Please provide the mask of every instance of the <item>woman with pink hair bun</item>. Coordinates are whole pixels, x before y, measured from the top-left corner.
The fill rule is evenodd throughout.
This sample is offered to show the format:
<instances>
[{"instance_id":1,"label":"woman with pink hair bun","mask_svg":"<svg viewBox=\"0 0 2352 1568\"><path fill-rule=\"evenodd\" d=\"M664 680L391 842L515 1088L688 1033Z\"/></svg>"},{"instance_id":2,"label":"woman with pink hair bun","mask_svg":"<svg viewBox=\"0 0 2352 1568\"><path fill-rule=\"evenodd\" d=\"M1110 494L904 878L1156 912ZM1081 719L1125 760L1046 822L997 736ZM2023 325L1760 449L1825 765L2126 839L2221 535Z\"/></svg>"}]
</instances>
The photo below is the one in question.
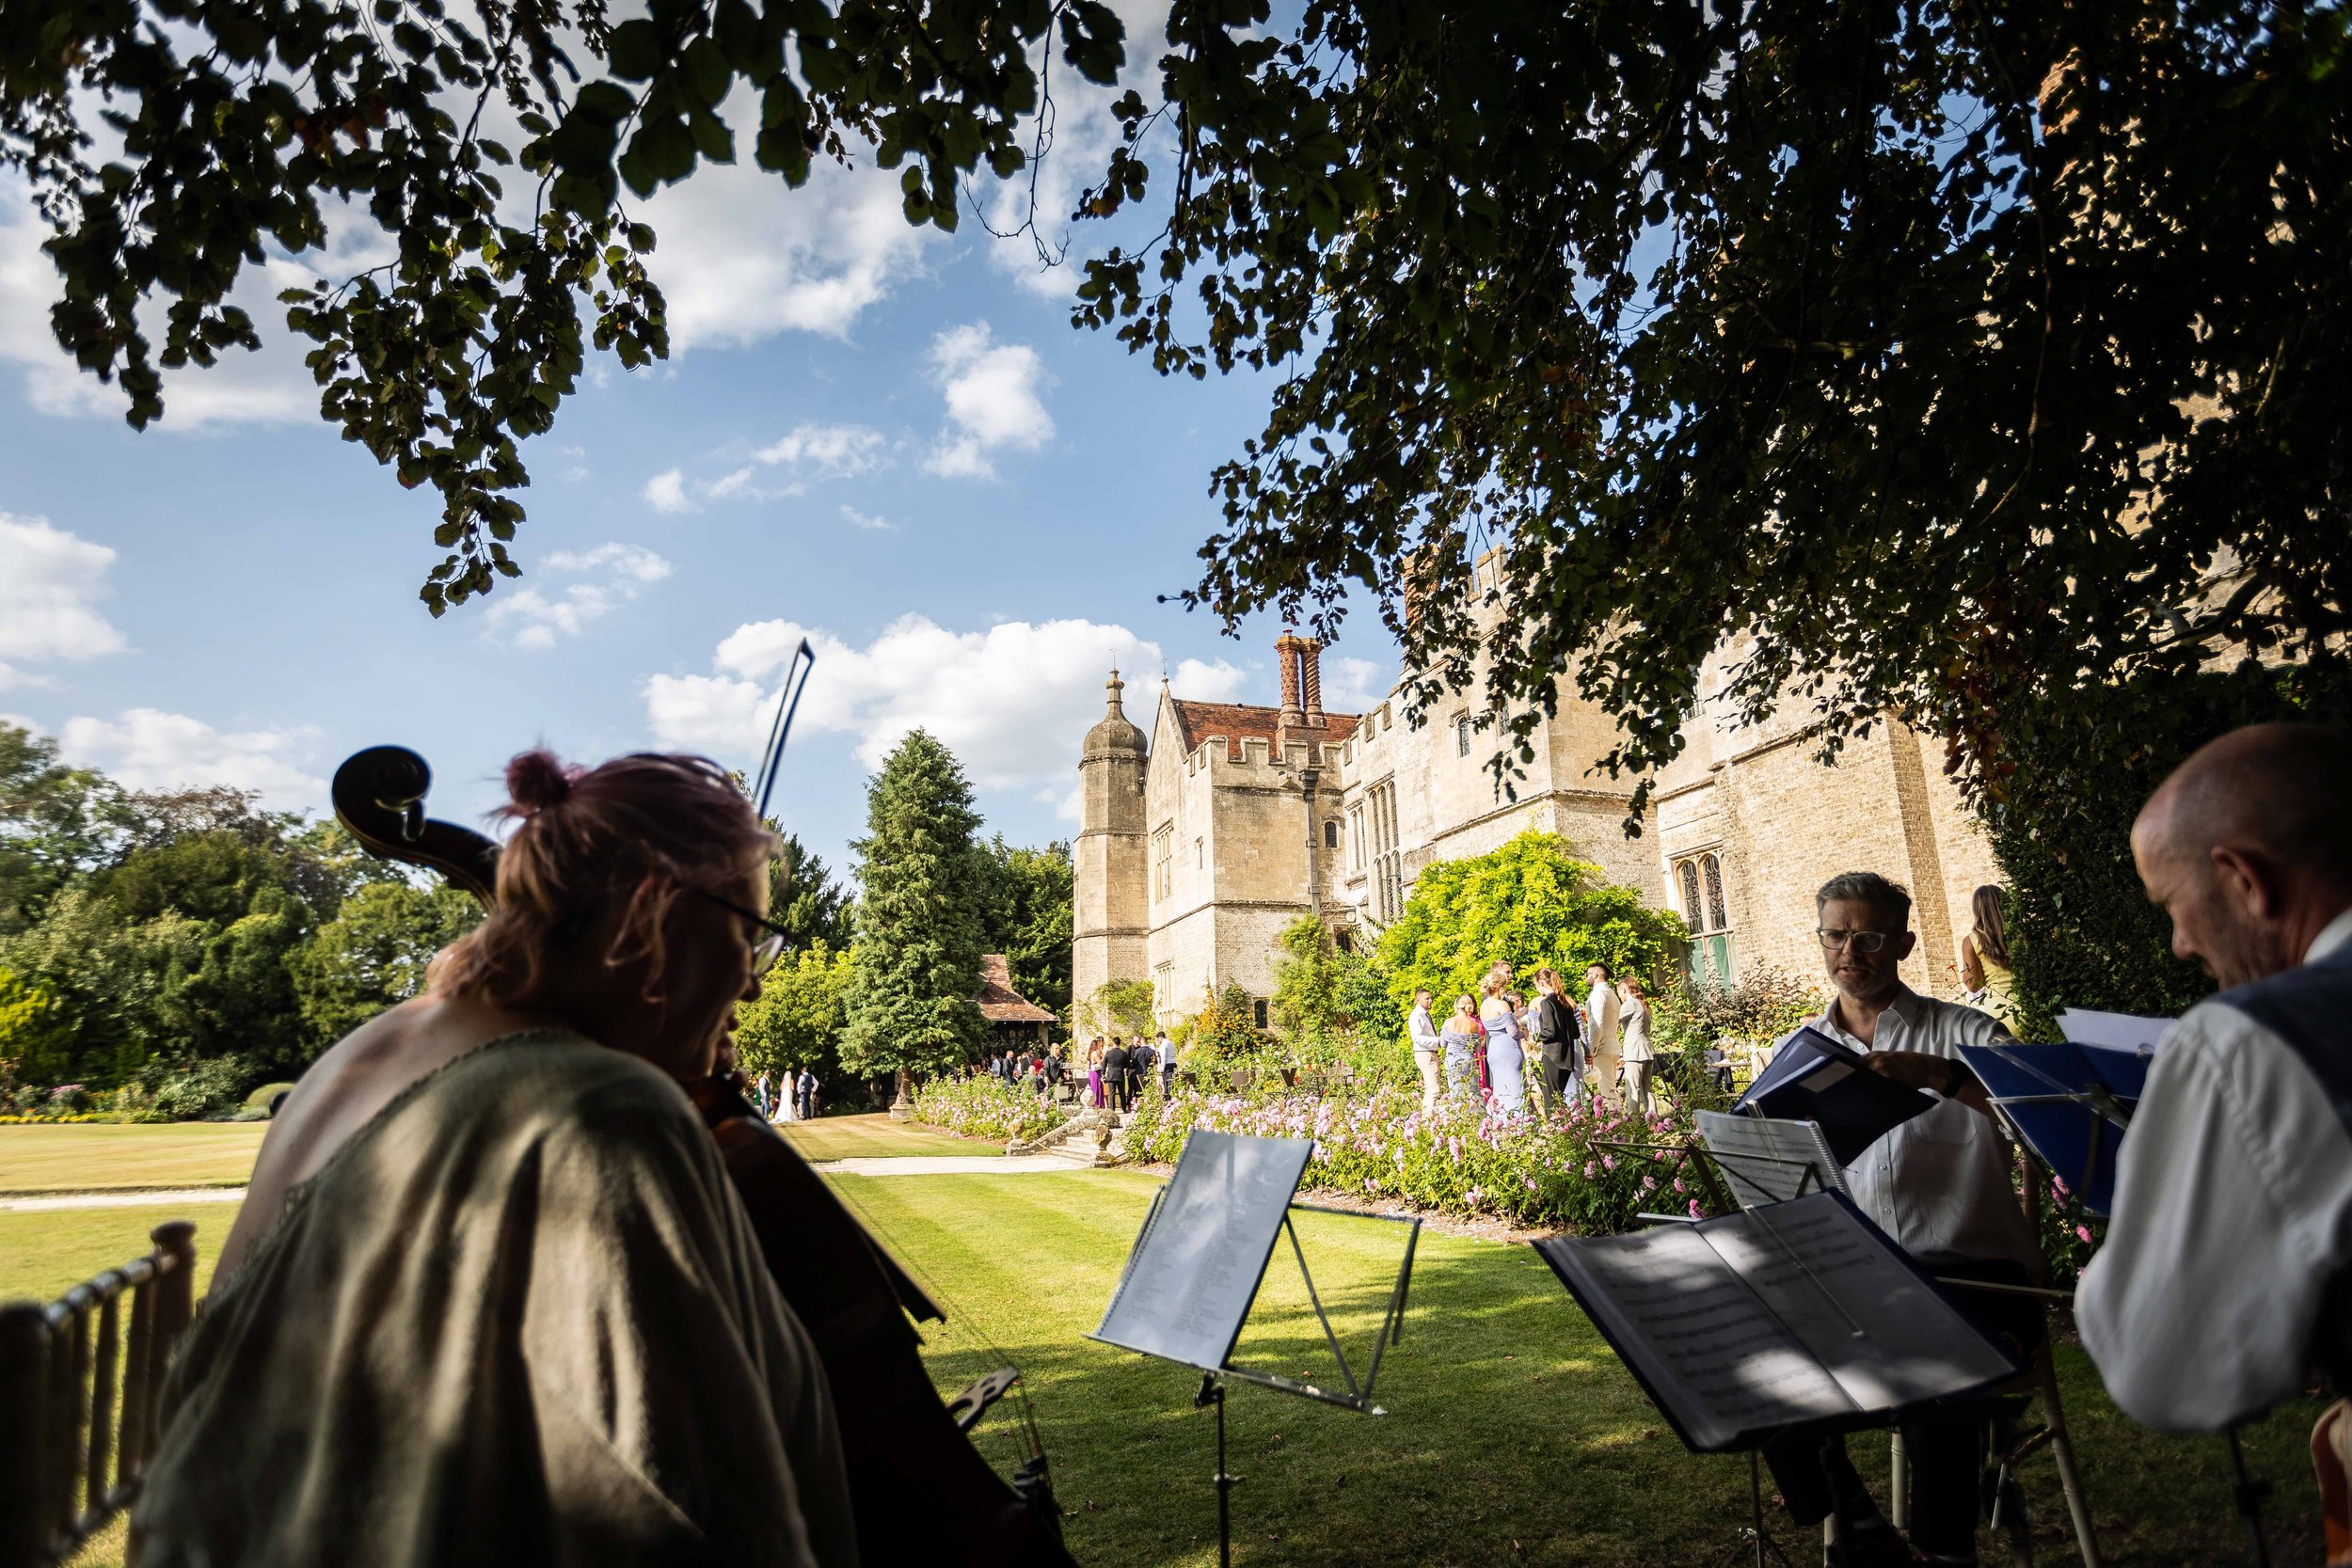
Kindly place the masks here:
<instances>
[{"instance_id":1,"label":"woman with pink hair bun","mask_svg":"<svg viewBox=\"0 0 2352 1568\"><path fill-rule=\"evenodd\" d=\"M772 840L727 773L703 757L639 753L581 769L535 749L511 762L495 911L434 962L426 994L376 1016L314 1063L273 1120L205 1306L170 1374L161 1439L135 1515L150 1566L237 1560L380 1565L682 1560L831 1567L858 1560L839 1438L826 1382L804 1329L779 1296L710 1136L679 1085L709 1076L781 942L766 920Z\"/></svg>"}]
</instances>

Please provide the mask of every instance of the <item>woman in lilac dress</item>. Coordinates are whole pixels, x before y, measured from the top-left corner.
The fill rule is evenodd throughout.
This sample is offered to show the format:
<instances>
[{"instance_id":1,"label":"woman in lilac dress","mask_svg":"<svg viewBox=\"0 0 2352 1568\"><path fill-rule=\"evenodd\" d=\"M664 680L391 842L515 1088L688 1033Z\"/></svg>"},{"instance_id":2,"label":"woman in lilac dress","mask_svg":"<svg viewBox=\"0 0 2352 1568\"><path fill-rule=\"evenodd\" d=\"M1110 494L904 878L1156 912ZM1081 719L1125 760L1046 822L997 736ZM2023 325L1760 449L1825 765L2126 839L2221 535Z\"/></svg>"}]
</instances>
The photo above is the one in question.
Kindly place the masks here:
<instances>
[{"instance_id":1,"label":"woman in lilac dress","mask_svg":"<svg viewBox=\"0 0 2352 1568\"><path fill-rule=\"evenodd\" d=\"M1103 1075L1104 1044L1099 1038L1089 1047L1088 1057L1089 1101L1091 1107L1099 1110L1104 1105L1104 1086Z\"/></svg>"},{"instance_id":2,"label":"woman in lilac dress","mask_svg":"<svg viewBox=\"0 0 2352 1568\"><path fill-rule=\"evenodd\" d=\"M1489 1080L1488 1100L1493 1111L1506 1115L1519 1115L1526 1109L1523 1072L1524 1054L1517 1014L1504 993L1505 982L1500 974L1490 974L1482 986L1486 997L1480 1007L1480 1021L1486 1033L1486 1057Z\"/></svg>"}]
</instances>

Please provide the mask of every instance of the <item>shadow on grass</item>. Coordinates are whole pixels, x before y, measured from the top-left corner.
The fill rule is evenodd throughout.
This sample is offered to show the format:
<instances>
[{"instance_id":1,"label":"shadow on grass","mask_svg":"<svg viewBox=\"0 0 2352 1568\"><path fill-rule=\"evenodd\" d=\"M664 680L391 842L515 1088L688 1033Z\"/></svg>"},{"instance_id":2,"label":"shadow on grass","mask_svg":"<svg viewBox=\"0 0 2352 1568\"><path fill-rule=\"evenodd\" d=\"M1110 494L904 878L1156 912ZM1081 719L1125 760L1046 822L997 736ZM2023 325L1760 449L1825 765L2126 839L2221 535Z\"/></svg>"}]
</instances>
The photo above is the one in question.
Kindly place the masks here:
<instances>
[{"instance_id":1,"label":"shadow on grass","mask_svg":"<svg viewBox=\"0 0 2352 1568\"><path fill-rule=\"evenodd\" d=\"M1747 1467L1740 1456L1691 1456L1530 1247L1423 1234L1403 1341L1384 1359L1375 1397L1391 1414L1375 1418L1237 1382L1228 1395L1236 1562L1644 1565L1712 1562L1725 1553L1747 1512ZM1191 1406L1200 1373L1089 1341L1152 1190L1152 1180L1112 1172L1066 1176L897 1179L856 1194L892 1241L947 1286L951 1325L933 1336L930 1363L946 1387L1008 1360L1024 1368L1065 1508L1071 1547L1085 1563L1194 1567L1215 1561L1214 1417ZM2110 1406L2079 1351L2061 1350L2061 1376L2106 1557L2115 1565L2243 1562L2219 1440L2167 1438L2139 1430ZM1393 1279L1401 1227L1305 1214L1297 1219L1310 1267L1352 1364L1364 1366ZM1234 1358L1240 1364L1335 1384L1337 1374L1286 1243L1280 1244ZM2316 1560L2316 1502L2300 1446L2316 1409L2304 1401L2249 1434L2249 1460L2277 1485L2270 1538L2278 1561ZM2075 1560L2054 1468L2046 1454L2028 1463L2026 1480L2042 1562ZM1859 1465L1883 1494L1887 1441L1867 1433L1851 1440ZM1770 1506L1767 1519L1795 1561L1813 1560L1820 1548Z\"/></svg>"}]
</instances>

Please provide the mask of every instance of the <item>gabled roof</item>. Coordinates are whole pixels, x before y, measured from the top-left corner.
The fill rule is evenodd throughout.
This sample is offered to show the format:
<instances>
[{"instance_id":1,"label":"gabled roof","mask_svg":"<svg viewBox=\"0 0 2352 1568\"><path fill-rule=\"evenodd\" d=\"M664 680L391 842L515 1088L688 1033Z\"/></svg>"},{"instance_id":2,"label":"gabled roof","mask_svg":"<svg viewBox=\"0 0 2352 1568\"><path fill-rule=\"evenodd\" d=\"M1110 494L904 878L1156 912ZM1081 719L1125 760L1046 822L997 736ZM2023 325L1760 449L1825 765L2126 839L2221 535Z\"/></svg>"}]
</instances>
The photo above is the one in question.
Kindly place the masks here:
<instances>
[{"instance_id":1,"label":"gabled roof","mask_svg":"<svg viewBox=\"0 0 2352 1568\"><path fill-rule=\"evenodd\" d=\"M1277 743L1281 710L1269 706L1169 699L1176 718L1183 750L1188 755L1212 735L1227 737L1229 761L1242 761L1241 742L1247 737L1265 740L1271 752ZM1353 736L1360 716L1327 713L1320 730L1293 726L1292 737L1304 740L1311 736L1333 744L1343 742Z\"/></svg>"},{"instance_id":2,"label":"gabled roof","mask_svg":"<svg viewBox=\"0 0 2352 1568\"><path fill-rule=\"evenodd\" d=\"M993 1023L1025 1022L1056 1022L1055 1013L1030 1002L1012 989L1007 958L1004 954L987 954L982 957L983 979L977 1004L984 1018Z\"/></svg>"}]
</instances>

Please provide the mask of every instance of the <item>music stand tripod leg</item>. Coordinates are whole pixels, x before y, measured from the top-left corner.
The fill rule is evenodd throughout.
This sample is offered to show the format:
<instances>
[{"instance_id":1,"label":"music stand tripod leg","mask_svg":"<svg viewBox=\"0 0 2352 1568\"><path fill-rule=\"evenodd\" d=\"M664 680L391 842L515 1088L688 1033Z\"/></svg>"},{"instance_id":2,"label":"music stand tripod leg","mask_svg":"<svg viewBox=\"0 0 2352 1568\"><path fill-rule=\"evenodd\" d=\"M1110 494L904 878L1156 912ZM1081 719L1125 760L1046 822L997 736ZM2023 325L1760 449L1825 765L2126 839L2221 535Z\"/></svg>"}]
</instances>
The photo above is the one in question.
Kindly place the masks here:
<instances>
[{"instance_id":1,"label":"music stand tripod leg","mask_svg":"<svg viewBox=\"0 0 2352 1568\"><path fill-rule=\"evenodd\" d=\"M2233 1429L2225 1433L2231 1459L2235 1504L2248 1531L2252 1562L2259 1568L2269 1568L2269 1559L2261 1516L2261 1500L2269 1489L2267 1482L2256 1482L2249 1478L2237 1432Z\"/></svg>"},{"instance_id":2,"label":"music stand tripod leg","mask_svg":"<svg viewBox=\"0 0 2352 1568\"><path fill-rule=\"evenodd\" d=\"M1217 1496L1219 1560L1220 1568L1231 1568L1230 1491L1236 1479L1228 1473L1225 1417L1225 1383L1217 1373L1204 1373L1201 1387L1195 1400L1196 1409L1207 1403L1215 1406L1216 1437L1216 1469L1214 1482Z\"/></svg>"},{"instance_id":3,"label":"music stand tripod leg","mask_svg":"<svg viewBox=\"0 0 2352 1568\"><path fill-rule=\"evenodd\" d=\"M1724 1568L1738 1568L1743 1560L1752 1561L1754 1568L1770 1568L1770 1562L1777 1562L1784 1568L1792 1568L1788 1559L1776 1541L1765 1530L1761 1495L1759 1452L1752 1449L1749 1452L1751 1490L1751 1523L1723 1560Z\"/></svg>"}]
</instances>

